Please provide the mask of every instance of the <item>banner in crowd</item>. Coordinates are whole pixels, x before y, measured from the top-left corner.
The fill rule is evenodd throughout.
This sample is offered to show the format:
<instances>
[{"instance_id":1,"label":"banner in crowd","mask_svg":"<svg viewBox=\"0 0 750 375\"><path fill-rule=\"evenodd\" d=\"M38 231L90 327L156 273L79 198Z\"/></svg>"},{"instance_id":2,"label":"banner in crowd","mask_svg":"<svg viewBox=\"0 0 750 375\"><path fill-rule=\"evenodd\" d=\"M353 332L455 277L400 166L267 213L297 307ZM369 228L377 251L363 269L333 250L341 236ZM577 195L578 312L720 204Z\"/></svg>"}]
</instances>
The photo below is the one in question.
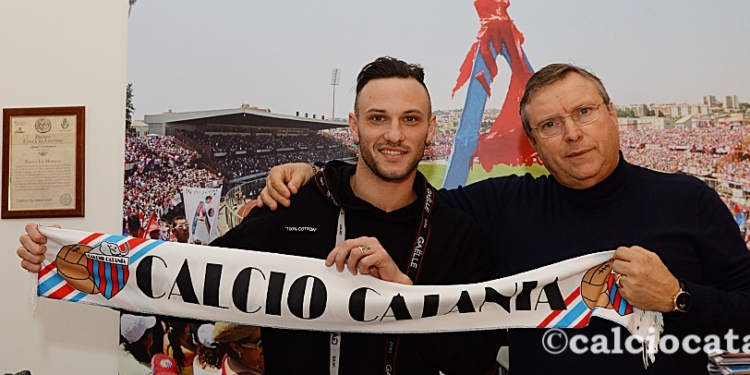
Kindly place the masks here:
<instances>
[{"instance_id":1,"label":"banner in crowd","mask_svg":"<svg viewBox=\"0 0 750 375\"><path fill-rule=\"evenodd\" d=\"M388 333L444 332L504 328L573 328L587 326L592 314L619 323L644 339L655 333L657 342L661 315L632 308L619 295L611 268L612 250L571 259L510 277L470 285L410 286L387 282L372 277L339 272L333 267L325 267L323 260L260 252L217 248L208 251L202 246L45 227L39 230L49 238L44 266L39 275L38 295L49 298L129 310L135 312L264 326L325 331Z\"/></svg>"},{"instance_id":2,"label":"banner in crowd","mask_svg":"<svg viewBox=\"0 0 750 375\"><path fill-rule=\"evenodd\" d=\"M191 243L208 243L217 237L217 228L219 207L221 188L195 188L182 186L181 190L184 198L186 219L190 225L190 235L189 239Z\"/></svg>"}]
</instances>

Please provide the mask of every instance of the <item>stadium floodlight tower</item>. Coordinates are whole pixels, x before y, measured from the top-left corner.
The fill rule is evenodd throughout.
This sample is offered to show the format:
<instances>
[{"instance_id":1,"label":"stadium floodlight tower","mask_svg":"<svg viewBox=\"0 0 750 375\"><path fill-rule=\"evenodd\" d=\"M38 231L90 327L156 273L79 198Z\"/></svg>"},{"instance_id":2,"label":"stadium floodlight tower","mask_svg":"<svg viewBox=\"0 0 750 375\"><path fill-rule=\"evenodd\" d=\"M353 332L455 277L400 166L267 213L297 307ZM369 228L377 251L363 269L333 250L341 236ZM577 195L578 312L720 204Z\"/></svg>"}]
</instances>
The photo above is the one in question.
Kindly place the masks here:
<instances>
[{"instance_id":1,"label":"stadium floodlight tower","mask_svg":"<svg viewBox=\"0 0 750 375\"><path fill-rule=\"evenodd\" d=\"M332 87L333 94L332 103L332 111L331 120L333 121L335 118L335 87L339 84L340 78L340 69L336 68L332 69L330 84Z\"/></svg>"}]
</instances>

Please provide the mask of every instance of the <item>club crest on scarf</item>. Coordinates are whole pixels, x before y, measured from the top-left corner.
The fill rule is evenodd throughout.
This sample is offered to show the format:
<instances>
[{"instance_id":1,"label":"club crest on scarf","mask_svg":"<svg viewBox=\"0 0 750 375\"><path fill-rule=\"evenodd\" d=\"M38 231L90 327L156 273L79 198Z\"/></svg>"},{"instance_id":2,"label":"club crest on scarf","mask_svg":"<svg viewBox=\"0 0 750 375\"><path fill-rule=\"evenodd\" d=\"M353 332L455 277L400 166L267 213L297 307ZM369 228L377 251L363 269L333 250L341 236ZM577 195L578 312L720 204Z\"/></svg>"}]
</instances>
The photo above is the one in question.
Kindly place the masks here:
<instances>
[{"instance_id":1,"label":"club crest on scarf","mask_svg":"<svg viewBox=\"0 0 750 375\"><path fill-rule=\"evenodd\" d=\"M584 275L581 282L581 297L588 308L593 310L598 307L609 309L614 309L619 315L623 316L633 313L633 308L621 295L619 289L616 283L616 275L612 269L612 262L611 260L591 268Z\"/></svg>"},{"instance_id":2,"label":"club crest on scarf","mask_svg":"<svg viewBox=\"0 0 750 375\"><path fill-rule=\"evenodd\" d=\"M128 254L130 249L128 244L119 245L104 241L93 247L80 244L67 245L62 247L55 260L56 271L66 282L79 291L89 294L102 294L105 298L110 299L119 293L126 285L129 275L129 261Z\"/></svg>"}]
</instances>

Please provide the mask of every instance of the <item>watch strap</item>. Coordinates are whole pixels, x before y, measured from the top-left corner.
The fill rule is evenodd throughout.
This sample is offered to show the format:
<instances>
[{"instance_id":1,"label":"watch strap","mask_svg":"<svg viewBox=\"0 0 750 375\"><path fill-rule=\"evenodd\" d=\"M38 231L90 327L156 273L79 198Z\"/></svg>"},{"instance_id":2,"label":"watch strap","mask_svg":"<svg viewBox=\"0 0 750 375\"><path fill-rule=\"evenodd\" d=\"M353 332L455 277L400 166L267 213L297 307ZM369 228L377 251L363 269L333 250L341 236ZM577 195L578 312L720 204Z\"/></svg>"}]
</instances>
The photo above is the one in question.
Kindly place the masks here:
<instances>
[{"instance_id":1,"label":"watch strap","mask_svg":"<svg viewBox=\"0 0 750 375\"><path fill-rule=\"evenodd\" d=\"M688 308L691 296L686 283L682 280L678 280L680 289L673 299L673 303L674 311L682 313L686 312Z\"/></svg>"}]
</instances>

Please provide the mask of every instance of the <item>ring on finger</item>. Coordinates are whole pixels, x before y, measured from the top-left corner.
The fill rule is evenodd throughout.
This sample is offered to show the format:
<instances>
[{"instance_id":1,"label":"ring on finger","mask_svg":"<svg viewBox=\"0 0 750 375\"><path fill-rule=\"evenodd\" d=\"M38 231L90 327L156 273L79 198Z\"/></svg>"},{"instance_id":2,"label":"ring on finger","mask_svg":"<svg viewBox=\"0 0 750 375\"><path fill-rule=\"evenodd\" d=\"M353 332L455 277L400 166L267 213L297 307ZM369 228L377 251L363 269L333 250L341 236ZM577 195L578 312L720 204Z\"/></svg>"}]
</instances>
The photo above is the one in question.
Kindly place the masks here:
<instances>
[{"instance_id":1,"label":"ring on finger","mask_svg":"<svg viewBox=\"0 0 750 375\"><path fill-rule=\"evenodd\" d=\"M621 281L621 274L617 274L615 280L615 285L619 288L621 289L622 288Z\"/></svg>"},{"instance_id":2,"label":"ring on finger","mask_svg":"<svg viewBox=\"0 0 750 375\"><path fill-rule=\"evenodd\" d=\"M363 246L358 246L358 250L359 249L362 256L366 255L365 254L365 247Z\"/></svg>"}]
</instances>

